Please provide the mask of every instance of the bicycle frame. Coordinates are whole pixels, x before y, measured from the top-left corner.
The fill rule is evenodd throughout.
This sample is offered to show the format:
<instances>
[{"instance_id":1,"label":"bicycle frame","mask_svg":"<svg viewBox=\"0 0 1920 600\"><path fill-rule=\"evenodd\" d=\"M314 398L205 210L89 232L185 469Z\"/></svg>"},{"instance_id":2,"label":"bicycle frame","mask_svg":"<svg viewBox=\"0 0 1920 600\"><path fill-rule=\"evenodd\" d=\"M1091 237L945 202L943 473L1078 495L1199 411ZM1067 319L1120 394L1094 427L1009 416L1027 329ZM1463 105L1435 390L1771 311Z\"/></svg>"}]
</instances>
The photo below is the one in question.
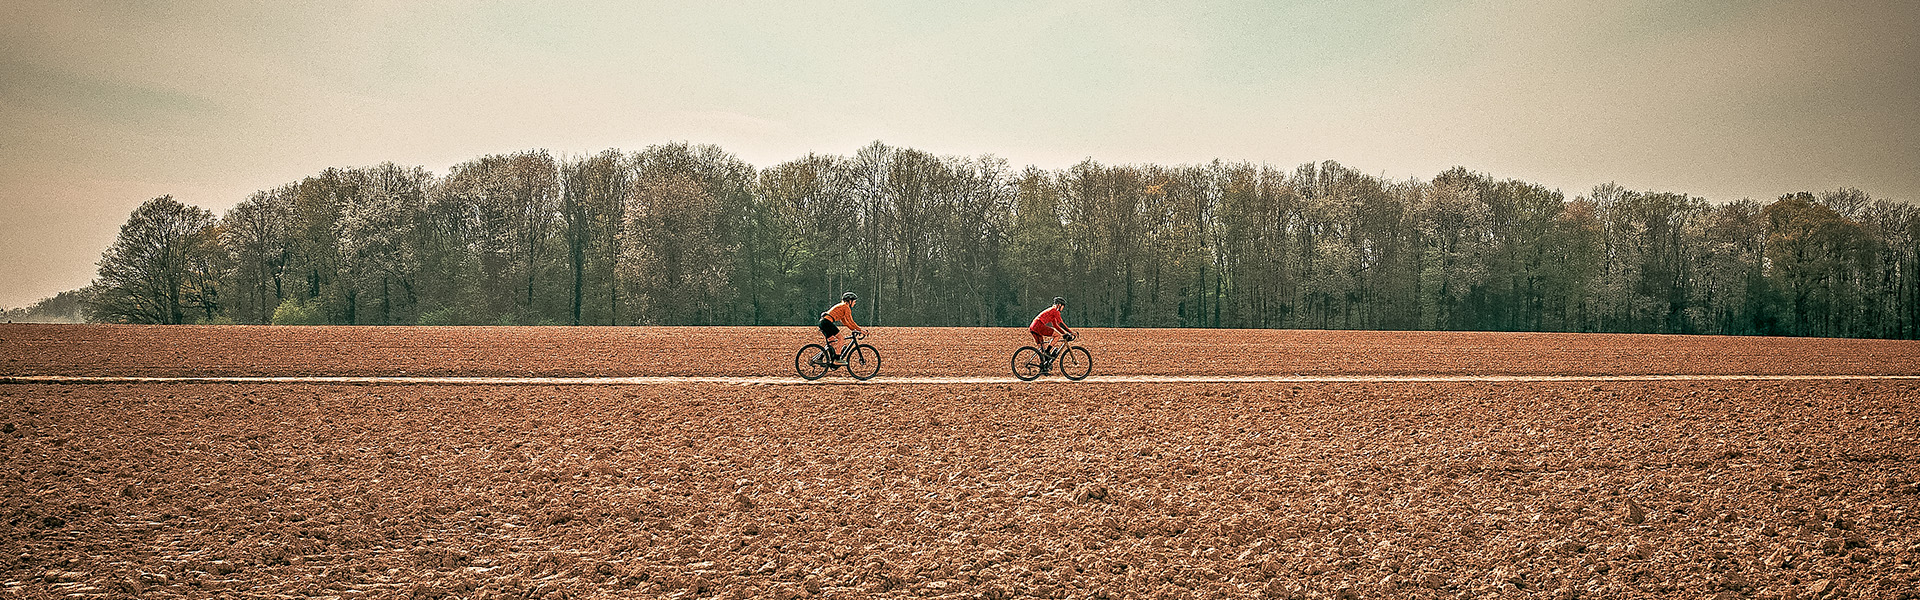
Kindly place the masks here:
<instances>
[{"instance_id":1,"label":"bicycle frame","mask_svg":"<svg viewBox=\"0 0 1920 600\"><path fill-rule=\"evenodd\" d=\"M857 347L862 344L860 340L867 335L858 331L849 331L845 337L844 342L838 352L830 352L832 360L839 361L844 361L852 356Z\"/></svg>"},{"instance_id":2,"label":"bicycle frame","mask_svg":"<svg viewBox=\"0 0 1920 600\"><path fill-rule=\"evenodd\" d=\"M1052 348L1057 348L1057 352L1043 352L1043 366L1050 366L1056 361L1058 357L1063 356L1074 346L1073 341L1068 339L1063 335L1057 335L1054 343L1047 345Z\"/></svg>"}]
</instances>

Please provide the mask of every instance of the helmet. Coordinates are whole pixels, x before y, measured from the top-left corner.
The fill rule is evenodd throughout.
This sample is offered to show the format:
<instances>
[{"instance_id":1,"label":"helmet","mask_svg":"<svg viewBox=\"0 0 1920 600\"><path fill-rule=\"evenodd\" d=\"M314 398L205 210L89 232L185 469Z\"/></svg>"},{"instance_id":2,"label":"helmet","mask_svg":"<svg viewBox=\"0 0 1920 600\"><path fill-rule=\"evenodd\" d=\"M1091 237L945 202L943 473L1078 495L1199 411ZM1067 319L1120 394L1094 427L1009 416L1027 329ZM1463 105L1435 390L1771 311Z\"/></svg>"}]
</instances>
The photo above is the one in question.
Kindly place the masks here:
<instances>
[{"instance_id":1,"label":"helmet","mask_svg":"<svg viewBox=\"0 0 1920 600\"><path fill-rule=\"evenodd\" d=\"M857 300L857 295L850 291L843 293L842 297L841 297L843 301L853 301Z\"/></svg>"},{"instance_id":2,"label":"helmet","mask_svg":"<svg viewBox=\"0 0 1920 600\"><path fill-rule=\"evenodd\" d=\"M1054 305L1058 305L1065 306L1065 300L1061 297L1056 297L1052 300Z\"/></svg>"}]
</instances>

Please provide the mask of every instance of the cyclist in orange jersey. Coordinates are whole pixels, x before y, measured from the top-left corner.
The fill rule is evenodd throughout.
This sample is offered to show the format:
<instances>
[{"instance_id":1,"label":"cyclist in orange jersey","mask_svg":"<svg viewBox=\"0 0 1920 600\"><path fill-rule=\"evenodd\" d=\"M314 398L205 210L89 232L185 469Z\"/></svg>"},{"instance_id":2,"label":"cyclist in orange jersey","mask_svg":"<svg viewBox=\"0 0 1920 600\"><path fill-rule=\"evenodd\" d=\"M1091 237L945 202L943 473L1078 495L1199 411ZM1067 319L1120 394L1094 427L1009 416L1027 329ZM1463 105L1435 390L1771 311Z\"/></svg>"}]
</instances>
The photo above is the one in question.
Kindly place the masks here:
<instances>
[{"instance_id":1,"label":"cyclist in orange jersey","mask_svg":"<svg viewBox=\"0 0 1920 600\"><path fill-rule=\"evenodd\" d=\"M822 313L819 328L825 337L833 365L845 364L839 359L840 351L834 343L843 339L839 327L844 326L863 334L867 333L853 320L852 309L858 298L855 293L849 291L842 294L842 302Z\"/></svg>"}]
</instances>

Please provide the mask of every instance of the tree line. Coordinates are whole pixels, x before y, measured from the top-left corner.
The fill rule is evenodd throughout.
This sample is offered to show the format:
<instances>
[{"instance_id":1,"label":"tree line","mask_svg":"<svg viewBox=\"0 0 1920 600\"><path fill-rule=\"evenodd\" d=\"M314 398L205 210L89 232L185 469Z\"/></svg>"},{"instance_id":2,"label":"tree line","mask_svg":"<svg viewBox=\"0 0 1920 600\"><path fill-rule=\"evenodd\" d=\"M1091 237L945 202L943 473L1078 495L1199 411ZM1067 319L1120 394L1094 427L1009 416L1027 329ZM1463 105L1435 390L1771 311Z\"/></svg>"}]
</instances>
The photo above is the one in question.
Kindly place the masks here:
<instances>
[{"instance_id":1,"label":"tree line","mask_svg":"<svg viewBox=\"0 0 1920 600\"><path fill-rule=\"evenodd\" d=\"M100 262L99 279L85 291L90 319L101 322L424 325L807 325L848 289L859 293L862 325L1022 325L1056 296L1065 296L1075 325L1134 327L1320 328L1745 334L1909 338L1920 336L1920 211L1852 189L1714 204L1698 197L1601 185L1571 199L1539 185L1454 168L1427 180L1388 180L1327 161L1286 170L1258 164L1106 165L1090 160L1062 170L1019 169L996 157L949 157L875 143L849 156L810 155L761 170L714 146L679 144L558 158L542 150L487 156L457 165L443 176L392 164L333 170L254 194L220 217L162 196L136 209Z\"/></svg>"}]
</instances>

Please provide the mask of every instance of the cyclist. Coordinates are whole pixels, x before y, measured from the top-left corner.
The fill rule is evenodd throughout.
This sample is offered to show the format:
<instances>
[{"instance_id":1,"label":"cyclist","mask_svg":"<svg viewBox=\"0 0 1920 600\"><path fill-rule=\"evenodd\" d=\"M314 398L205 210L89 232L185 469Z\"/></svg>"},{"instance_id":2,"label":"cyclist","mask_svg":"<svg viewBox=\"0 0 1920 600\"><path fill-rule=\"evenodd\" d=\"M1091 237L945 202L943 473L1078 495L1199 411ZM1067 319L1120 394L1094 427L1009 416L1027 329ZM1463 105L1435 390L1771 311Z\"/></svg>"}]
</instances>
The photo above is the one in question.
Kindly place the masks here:
<instances>
[{"instance_id":1,"label":"cyclist","mask_svg":"<svg viewBox=\"0 0 1920 600\"><path fill-rule=\"evenodd\" d=\"M1036 345L1041 347L1051 357L1059 351L1056 343L1058 333L1064 333L1070 340L1074 335L1073 331L1065 326L1060 312L1066 303L1062 297L1055 297L1051 306L1039 314L1030 325L1029 332L1033 335Z\"/></svg>"},{"instance_id":2,"label":"cyclist","mask_svg":"<svg viewBox=\"0 0 1920 600\"><path fill-rule=\"evenodd\" d=\"M849 291L842 294L842 302L822 313L819 328L825 337L829 351L831 363L836 366L845 364L840 360L840 352L834 343L841 340L840 326L845 326L862 334L867 333L854 321L852 309L858 298L855 293Z\"/></svg>"}]
</instances>

